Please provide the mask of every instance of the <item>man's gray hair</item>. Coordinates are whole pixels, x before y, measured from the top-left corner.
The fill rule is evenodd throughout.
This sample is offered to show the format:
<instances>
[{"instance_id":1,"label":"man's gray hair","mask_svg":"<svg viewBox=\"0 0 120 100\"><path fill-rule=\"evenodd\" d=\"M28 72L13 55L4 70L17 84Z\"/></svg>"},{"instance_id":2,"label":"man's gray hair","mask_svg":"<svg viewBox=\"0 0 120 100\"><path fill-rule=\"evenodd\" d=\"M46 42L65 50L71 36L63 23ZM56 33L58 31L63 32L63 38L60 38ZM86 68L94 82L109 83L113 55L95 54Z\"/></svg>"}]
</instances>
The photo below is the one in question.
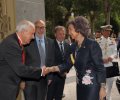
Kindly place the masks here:
<instances>
[{"instance_id":1,"label":"man's gray hair","mask_svg":"<svg viewBox=\"0 0 120 100\"><path fill-rule=\"evenodd\" d=\"M22 21L17 25L16 30L17 32L21 32L25 30L26 30L31 27L35 27L33 23L29 21L25 20Z\"/></svg>"},{"instance_id":2,"label":"man's gray hair","mask_svg":"<svg viewBox=\"0 0 120 100\"><path fill-rule=\"evenodd\" d=\"M54 31L55 33L60 30L63 30L64 32L64 34L66 34L66 30L64 26L61 26L59 25L55 27Z\"/></svg>"}]
</instances>

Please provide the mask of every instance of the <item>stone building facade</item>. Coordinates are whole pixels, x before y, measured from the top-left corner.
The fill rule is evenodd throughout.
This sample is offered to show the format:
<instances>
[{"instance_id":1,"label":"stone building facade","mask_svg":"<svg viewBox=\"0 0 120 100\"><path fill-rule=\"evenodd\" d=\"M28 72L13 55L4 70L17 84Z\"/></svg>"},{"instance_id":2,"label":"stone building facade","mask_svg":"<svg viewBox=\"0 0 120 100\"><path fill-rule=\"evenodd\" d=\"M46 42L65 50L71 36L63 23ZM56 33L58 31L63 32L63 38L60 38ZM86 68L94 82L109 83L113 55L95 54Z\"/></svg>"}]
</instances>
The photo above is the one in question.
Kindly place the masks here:
<instances>
[{"instance_id":1,"label":"stone building facade","mask_svg":"<svg viewBox=\"0 0 120 100\"><path fill-rule=\"evenodd\" d=\"M19 21L24 19L29 20L33 22L38 19L46 20L45 19L45 7L44 0L0 0L0 41L8 35L14 32L15 32L16 25Z\"/></svg>"}]
</instances>

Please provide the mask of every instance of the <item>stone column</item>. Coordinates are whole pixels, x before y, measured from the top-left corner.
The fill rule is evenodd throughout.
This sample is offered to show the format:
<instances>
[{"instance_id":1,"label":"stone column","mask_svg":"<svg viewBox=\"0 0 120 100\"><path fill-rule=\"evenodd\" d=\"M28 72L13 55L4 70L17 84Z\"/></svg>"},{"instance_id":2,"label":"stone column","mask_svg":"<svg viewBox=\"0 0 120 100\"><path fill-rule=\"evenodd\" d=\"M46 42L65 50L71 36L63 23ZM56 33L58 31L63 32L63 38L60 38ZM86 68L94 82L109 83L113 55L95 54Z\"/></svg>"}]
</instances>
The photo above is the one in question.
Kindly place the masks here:
<instances>
[{"instance_id":1,"label":"stone column","mask_svg":"<svg viewBox=\"0 0 120 100\"><path fill-rule=\"evenodd\" d=\"M16 24L20 21L24 19L34 22L38 19L46 20L45 19L45 9L44 0L16 0L16 8L15 6L16 10ZM24 97L23 90L20 89L19 94L17 98L17 100L24 100Z\"/></svg>"},{"instance_id":2,"label":"stone column","mask_svg":"<svg viewBox=\"0 0 120 100\"><path fill-rule=\"evenodd\" d=\"M0 0L0 40L1 40L11 33L13 33L15 30L15 22L16 24L15 19L15 0Z\"/></svg>"},{"instance_id":3,"label":"stone column","mask_svg":"<svg viewBox=\"0 0 120 100\"><path fill-rule=\"evenodd\" d=\"M17 24L20 20L25 19L29 20L33 22L38 19L46 20L45 19L45 9L44 0L16 0L16 22Z\"/></svg>"}]
</instances>

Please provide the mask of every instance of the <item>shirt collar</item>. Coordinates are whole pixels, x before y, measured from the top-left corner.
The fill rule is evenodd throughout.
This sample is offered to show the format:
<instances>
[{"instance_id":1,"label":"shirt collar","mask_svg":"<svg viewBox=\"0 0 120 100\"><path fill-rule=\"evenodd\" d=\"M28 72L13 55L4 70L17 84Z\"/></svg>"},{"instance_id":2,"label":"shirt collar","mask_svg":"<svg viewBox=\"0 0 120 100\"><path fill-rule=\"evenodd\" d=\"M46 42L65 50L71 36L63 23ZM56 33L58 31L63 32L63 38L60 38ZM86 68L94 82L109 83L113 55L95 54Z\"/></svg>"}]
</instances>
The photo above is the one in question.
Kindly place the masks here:
<instances>
[{"instance_id":1,"label":"shirt collar","mask_svg":"<svg viewBox=\"0 0 120 100\"><path fill-rule=\"evenodd\" d=\"M42 40L44 43L44 34L41 38L37 35L35 35L35 37L37 41Z\"/></svg>"},{"instance_id":2,"label":"shirt collar","mask_svg":"<svg viewBox=\"0 0 120 100\"><path fill-rule=\"evenodd\" d=\"M17 35L20 46L24 45L23 44L22 40L18 34Z\"/></svg>"},{"instance_id":3,"label":"shirt collar","mask_svg":"<svg viewBox=\"0 0 120 100\"><path fill-rule=\"evenodd\" d=\"M63 43L61 44L65 43L63 41L61 42L56 39L56 40L58 44Z\"/></svg>"}]
</instances>

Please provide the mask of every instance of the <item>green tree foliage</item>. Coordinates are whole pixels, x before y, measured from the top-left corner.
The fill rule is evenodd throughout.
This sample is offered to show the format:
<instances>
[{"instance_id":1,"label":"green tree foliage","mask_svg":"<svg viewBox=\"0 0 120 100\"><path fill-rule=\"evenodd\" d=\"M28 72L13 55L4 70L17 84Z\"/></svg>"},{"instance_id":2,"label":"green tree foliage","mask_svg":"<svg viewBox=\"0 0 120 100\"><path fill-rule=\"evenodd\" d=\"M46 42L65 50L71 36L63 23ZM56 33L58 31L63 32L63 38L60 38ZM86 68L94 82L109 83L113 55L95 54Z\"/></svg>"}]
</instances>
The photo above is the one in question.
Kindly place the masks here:
<instances>
[{"instance_id":1,"label":"green tree foliage","mask_svg":"<svg viewBox=\"0 0 120 100\"><path fill-rule=\"evenodd\" d=\"M53 36L53 30L56 25L63 25L65 26L67 21L68 21L70 17L72 12L74 12L75 17L76 16L80 15L84 16L88 18L90 22L92 33L96 30L100 28L100 26L104 24L105 23L107 19L106 15L109 14L110 14L111 18L114 19L114 23L116 23L116 28L118 25L117 31L114 32L118 32L119 31L120 21L120 4L120 0L45 0L45 9L46 15L47 31L47 35L52 36ZM105 6L105 1L107 1L108 6ZM113 22L112 20L111 22Z\"/></svg>"},{"instance_id":2,"label":"green tree foliage","mask_svg":"<svg viewBox=\"0 0 120 100\"><path fill-rule=\"evenodd\" d=\"M115 33L117 37L118 35L120 23L120 15L119 17L120 13L120 9L119 11L120 7L119 4L120 6L120 0L104 0L102 1L106 1L107 5L108 3L108 7L106 6L105 10L108 10L106 11L105 11L105 15L109 15L109 19L110 19L108 23L108 21L107 17L105 22L107 23L105 24L110 23L113 27L113 29L114 35ZM107 11L108 11L108 12L107 13Z\"/></svg>"},{"instance_id":3,"label":"green tree foliage","mask_svg":"<svg viewBox=\"0 0 120 100\"><path fill-rule=\"evenodd\" d=\"M68 17L69 17L69 13L71 9L72 3L74 0L45 0L45 7L46 17L47 31L47 35L52 36L54 36L49 34L53 34L53 30L56 25L65 25L66 22Z\"/></svg>"}]
</instances>

